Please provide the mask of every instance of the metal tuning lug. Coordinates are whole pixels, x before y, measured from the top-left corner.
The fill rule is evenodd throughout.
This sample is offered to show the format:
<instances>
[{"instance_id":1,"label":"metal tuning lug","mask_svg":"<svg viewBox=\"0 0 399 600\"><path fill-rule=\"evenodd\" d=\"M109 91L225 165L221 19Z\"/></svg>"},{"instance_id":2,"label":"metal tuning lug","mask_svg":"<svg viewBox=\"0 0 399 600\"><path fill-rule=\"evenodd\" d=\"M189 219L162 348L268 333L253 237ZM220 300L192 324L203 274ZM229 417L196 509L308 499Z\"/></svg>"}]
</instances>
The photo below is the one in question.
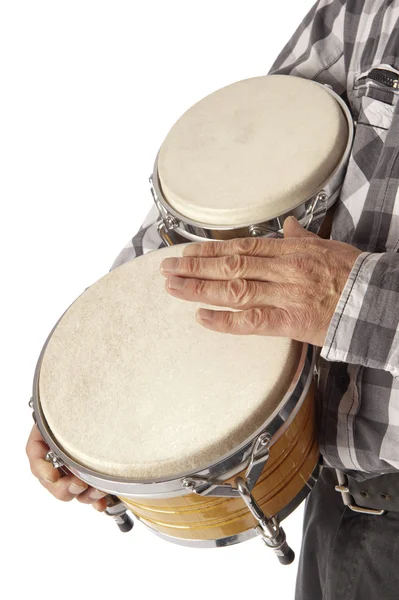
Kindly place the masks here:
<instances>
[{"instance_id":1,"label":"metal tuning lug","mask_svg":"<svg viewBox=\"0 0 399 600\"><path fill-rule=\"evenodd\" d=\"M322 223L324 219L328 209L328 203L329 197L326 191L322 189L315 195L305 215L308 219L306 225L306 229L313 233L318 233Z\"/></svg>"},{"instance_id":2,"label":"metal tuning lug","mask_svg":"<svg viewBox=\"0 0 399 600\"><path fill-rule=\"evenodd\" d=\"M45 457L45 460L52 463L53 468L60 468L64 467L65 464L52 450L48 451Z\"/></svg>"},{"instance_id":3,"label":"metal tuning lug","mask_svg":"<svg viewBox=\"0 0 399 600\"><path fill-rule=\"evenodd\" d=\"M275 552L281 564L286 565L291 564L295 558L295 553L288 545L286 541L286 536L284 530L280 526L276 517L268 518L263 512L257 503L243 478L237 476L236 484L242 498L253 516L259 523L256 529L261 536L265 544Z\"/></svg>"},{"instance_id":4,"label":"metal tuning lug","mask_svg":"<svg viewBox=\"0 0 399 600\"><path fill-rule=\"evenodd\" d=\"M271 436L268 432L262 432L255 441L251 454L250 461L245 474L245 480L250 492L253 489L268 459L269 455Z\"/></svg>"},{"instance_id":5,"label":"metal tuning lug","mask_svg":"<svg viewBox=\"0 0 399 600\"><path fill-rule=\"evenodd\" d=\"M157 229L159 235L166 246L171 246L178 242L174 241L170 234L179 227L179 221L174 216L169 213L159 200L157 193L154 186L152 174L149 179L151 195L160 215L160 221L158 222Z\"/></svg>"},{"instance_id":6,"label":"metal tuning lug","mask_svg":"<svg viewBox=\"0 0 399 600\"><path fill-rule=\"evenodd\" d=\"M265 430L254 441L249 461L244 478L238 475L234 481L235 486L221 482L214 481L196 476L185 477L181 482L182 487L202 496L233 497L241 497L258 524L255 529L266 545L274 550L280 562L284 565L291 564L295 558L295 553L287 544L285 532L280 525L276 516L268 518L260 507L251 493L268 459L271 443L271 435Z\"/></svg>"},{"instance_id":7,"label":"metal tuning lug","mask_svg":"<svg viewBox=\"0 0 399 600\"><path fill-rule=\"evenodd\" d=\"M239 497L239 492L230 484L219 483L215 481L210 481L207 479L194 476L187 477L182 480L182 487L190 491L202 496L231 497Z\"/></svg>"},{"instance_id":8,"label":"metal tuning lug","mask_svg":"<svg viewBox=\"0 0 399 600\"><path fill-rule=\"evenodd\" d=\"M206 477L192 476L188 476L181 481L182 487L202 496L236 497L240 496L239 490L229 483L225 483L214 480L210 480ZM252 490L258 479L269 456L269 452L271 437L268 432L262 432L255 440L253 444L248 465L245 475L245 479L250 490Z\"/></svg>"},{"instance_id":9,"label":"metal tuning lug","mask_svg":"<svg viewBox=\"0 0 399 600\"><path fill-rule=\"evenodd\" d=\"M134 521L127 512L127 508L119 499L119 498L113 495L108 495L106 498L107 503L107 507L104 512L108 516L112 517L115 521L119 528L121 532L128 532L132 530L134 526Z\"/></svg>"},{"instance_id":10,"label":"metal tuning lug","mask_svg":"<svg viewBox=\"0 0 399 600\"><path fill-rule=\"evenodd\" d=\"M35 413L33 409L33 397L31 397L28 403L29 406L32 411L32 417L35 423L36 425L37 423L37 421Z\"/></svg>"},{"instance_id":11,"label":"metal tuning lug","mask_svg":"<svg viewBox=\"0 0 399 600\"><path fill-rule=\"evenodd\" d=\"M271 227L267 227L266 225L250 225L248 228L249 237L261 237L268 236L283 237L278 230ZM278 223L278 228L280 229L282 228L278 218L276 220Z\"/></svg>"},{"instance_id":12,"label":"metal tuning lug","mask_svg":"<svg viewBox=\"0 0 399 600\"><path fill-rule=\"evenodd\" d=\"M255 225L251 225L248 229L249 235L252 237L260 237L264 235L266 235L265 234L264 230L260 227Z\"/></svg>"},{"instance_id":13,"label":"metal tuning lug","mask_svg":"<svg viewBox=\"0 0 399 600\"><path fill-rule=\"evenodd\" d=\"M61 477L63 477L70 474L70 472L61 458L58 457L55 452L49 450L45 456L45 460L52 463L53 468L58 469L58 471Z\"/></svg>"}]
</instances>

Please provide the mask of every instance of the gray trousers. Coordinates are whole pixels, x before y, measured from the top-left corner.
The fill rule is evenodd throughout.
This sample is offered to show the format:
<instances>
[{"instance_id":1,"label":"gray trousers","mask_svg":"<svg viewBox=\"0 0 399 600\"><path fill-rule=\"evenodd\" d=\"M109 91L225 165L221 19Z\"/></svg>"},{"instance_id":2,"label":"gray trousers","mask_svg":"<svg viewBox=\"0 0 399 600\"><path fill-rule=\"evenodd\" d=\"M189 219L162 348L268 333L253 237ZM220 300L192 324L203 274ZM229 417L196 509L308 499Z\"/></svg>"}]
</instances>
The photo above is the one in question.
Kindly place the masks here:
<instances>
[{"instance_id":1,"label":"gray trousers","mask_svg":"<svg viewBox=\"0 0 399 600\"><path fill-rule=\"evenodd\" d=\"M306 501L304 517L303 538L297 578L295 600L399 600L399 512L388 512L381 516L374 516L357 514L343 505L340 494L333 489L337 482L335 470L324 468L314 488Z\"/></svg>"}]
</instances>

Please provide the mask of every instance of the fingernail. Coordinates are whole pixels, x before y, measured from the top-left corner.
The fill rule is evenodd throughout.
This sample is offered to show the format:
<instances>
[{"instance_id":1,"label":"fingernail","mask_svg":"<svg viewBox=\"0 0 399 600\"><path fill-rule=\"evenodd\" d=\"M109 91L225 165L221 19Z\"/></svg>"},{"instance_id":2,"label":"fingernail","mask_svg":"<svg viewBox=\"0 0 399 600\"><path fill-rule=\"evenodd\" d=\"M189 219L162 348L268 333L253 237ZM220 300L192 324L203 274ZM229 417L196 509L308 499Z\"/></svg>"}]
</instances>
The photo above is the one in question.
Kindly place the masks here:
<instances>
[{"instance_id":1,"label":"fingernail","mask_svg":"<svg viewBox=\"0 0 399 600\"><path fill-rule=\"evenodd\" d=\"M93 490L89 495L90 499L97 500L98 500L106 496L107 494L106 492L102 492L98 490Z\"/></svg>"},{"instance_id":2,"label":"fingernail","mask_svg":"<svg viewBox=\"0 0 399 600\"><path fill-rule=\"evenodd\" d=\"M48 483L55 483L56 479L52 479L49 477L44 475L40 475L39 478L39 479Z\"/></svg>"},{"instance_id":3,"label":"fingernail","mask_svg":"<svg viewBox=\"0 0 399 600\"><path fill-rule=\"evenodd\" d=\"M184 249L183 254L185 256L196 256L200 253L201 245L199 244L190 244Z\"/></svg>"},{"instance_id":4,"label":"fingernail","mask_svg":"<svg viewBox=\"0 0 399 600\"><path fill-rule=\"evenodd\" d=\"M168 282L168 285L169 289L176 290L180 290L184 288L185 284L185 279L178 277L171 277Z\"/></svg>"},{"instance_id":5,"label":"fingernail","mask_svg":"<svg viewBox=\"0 0 399 600\"><path fill-rule=\"evenodd\" d=\"M164 273L171 273L176 272L179 266L180 260L176 258L169 258L164 260L161 264L161 272Z\"/></svg>"},{"instance_id":6,"label":"fingernail","mask_svg":"<svg viewBox=\"0 0 399 600\"><path fill-rule=\"evenodd\" d=\"M295 216L291 215L289 218L293 220L294 222L298 223L298 221Z\"/></svg>"},{"instance_id":7,"label":"fingernail","mask_svg":"<svg viewBox=\"0 0 399 600\"><path fill-rule=\"evenodd\" d=\"M101 506L96 506L96 504L92 504L93 508L99 512L103 512L101 508L99 507Z\"/></svg>"},{"instance_id":8,"label":"fingernail","mask_svg":"<svg viewBox=\"0 0 399 600\"><path fill-rule=\"evenodd\" d=\"M197 313L197 319L200 321L206 322L210 322L213 320L214 316L214 312L210 310L204 309L200 309Z\"/></svg>"},{"instance_id":9,"label":"fingernail","mask_svg":"<svg viewBox=\"0 0 399 600\"><path fill-rule=\"evenodd\" d=\"M87 487L81 486L74 483L69 486L68 491L73 495L77 495L83 492L87 489Z\"/></svg>"}]
</instances>

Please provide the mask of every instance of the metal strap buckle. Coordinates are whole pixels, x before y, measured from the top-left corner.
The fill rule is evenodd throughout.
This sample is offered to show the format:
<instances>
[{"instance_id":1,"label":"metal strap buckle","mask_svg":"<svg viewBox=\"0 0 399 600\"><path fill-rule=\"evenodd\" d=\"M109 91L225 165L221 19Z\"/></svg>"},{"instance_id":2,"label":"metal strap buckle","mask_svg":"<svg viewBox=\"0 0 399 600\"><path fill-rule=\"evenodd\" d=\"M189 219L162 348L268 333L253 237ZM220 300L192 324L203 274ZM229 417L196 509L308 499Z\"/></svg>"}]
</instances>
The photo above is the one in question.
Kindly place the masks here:
<instances>
[{"instance_id":1,"label":"metal strap buckle","mask_svg":"<svg viewBox=\"0 0 399 600\"><path fill-rule=\"evenodd\" d=\"M341 493L342 498L344 505L354 512L364 514L368 514L376 516L380 516L384 515L386 511L358 506L355 502L350 492L348 485L348 480L346 475L337 469L336 468L336 472L338 481L338 485L335 486L335 490Z\"/></svg>"}]
</instances>

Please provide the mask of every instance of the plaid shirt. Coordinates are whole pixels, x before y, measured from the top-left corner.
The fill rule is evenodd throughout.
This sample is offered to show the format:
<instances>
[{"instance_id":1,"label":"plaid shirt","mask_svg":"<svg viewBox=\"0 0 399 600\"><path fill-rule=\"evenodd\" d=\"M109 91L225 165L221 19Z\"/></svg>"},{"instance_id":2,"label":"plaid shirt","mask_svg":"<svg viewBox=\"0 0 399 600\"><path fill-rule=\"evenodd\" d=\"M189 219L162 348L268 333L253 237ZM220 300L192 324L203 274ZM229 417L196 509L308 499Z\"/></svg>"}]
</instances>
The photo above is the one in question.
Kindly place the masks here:
<instances>
[{"instance_id":1,"label":"plaid shirt","mask_svg":"<svg viewBox=\"0 0 399 600\"><path fill-rule=\"evenodd\" d=\"M359 479L399 470L399 122L399 103L396 109L399 90L369 78L370 69L380 68L399 74L399 0L318 0L273 64L269 74L289 74L329 84L347 103L357 123L353 148L335 213L331 237L351 244L363 251L353 268L337 306L319 360L319 378L320 446L325 464L346 471ZM142 227L114 263L115 267L134 257L163 246L156 229L157 211L153 208Z\"/></svg>"}]
</instances>

